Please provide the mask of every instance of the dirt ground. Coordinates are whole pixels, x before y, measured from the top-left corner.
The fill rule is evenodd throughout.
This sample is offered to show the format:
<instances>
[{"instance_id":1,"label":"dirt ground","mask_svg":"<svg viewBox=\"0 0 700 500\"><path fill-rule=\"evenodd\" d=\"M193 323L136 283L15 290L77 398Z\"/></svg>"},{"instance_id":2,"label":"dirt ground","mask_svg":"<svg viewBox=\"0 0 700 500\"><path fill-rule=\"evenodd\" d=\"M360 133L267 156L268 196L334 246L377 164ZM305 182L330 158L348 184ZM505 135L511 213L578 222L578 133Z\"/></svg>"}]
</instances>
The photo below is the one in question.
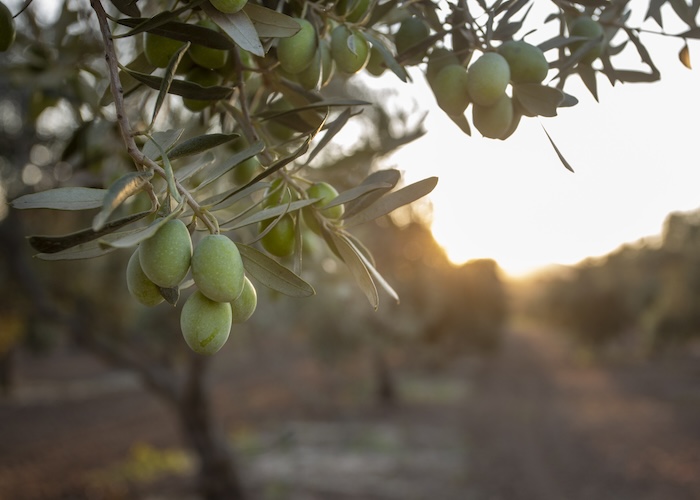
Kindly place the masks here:
<instances>
[{"instance_id":1,"label":"dirt ground","mask_svg":"<svg viewBox=\"0 0 700 500\"><path fill-rule=\"evenodd\" d=\"M436 370L401 369L396 372L401 402L393 408L380 408L372 402L370 387L361 365L352 369L322 364L287 346L282 357L273 347L259 346L216 366L213 377L217 415L236 450L242 474L254 500L435 500L700 500L700 362L686 357L643 362L581 363L563 343L537 329L519 329L507 334L502 351L489 358L465 358ZM194 460L183 448L176 423L165 404L144 390L133 375L115 370L78 351L64 349L48 357L18 356L18 390L0 402L0 500L195 499L191 491Z\"/></svg>"}]
</instances>

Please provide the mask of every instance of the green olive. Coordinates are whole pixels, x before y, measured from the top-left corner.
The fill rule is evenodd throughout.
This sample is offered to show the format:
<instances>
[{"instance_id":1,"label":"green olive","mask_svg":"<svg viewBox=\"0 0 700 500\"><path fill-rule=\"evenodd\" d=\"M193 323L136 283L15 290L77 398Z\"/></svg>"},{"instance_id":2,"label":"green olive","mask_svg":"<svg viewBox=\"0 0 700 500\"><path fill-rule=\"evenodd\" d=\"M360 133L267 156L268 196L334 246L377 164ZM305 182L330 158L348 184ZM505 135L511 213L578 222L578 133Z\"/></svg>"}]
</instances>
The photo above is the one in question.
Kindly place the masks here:
<instances>
[{"instance_id":1,"label":"green olive","mask_svg":"<svg viewBox=\"0 0 700 500\"><path fill-rule=\"evenodd\" d=\"M198 84L203 87L212 87L220 84L222 77L215 71L196 66L185 75L184 80L190 82ZM182 98L183 104L189 111L198 112L208 107L213 102L209 100L186 98Z\"/></svg>"},{"instance_id":2,"label":"green olive","mask_svg":"<svg viewBox=\"0 0 700 500\"><path fill-rule=\"evenodd\" d=\"M592 40L601 38L600 42L595 44L583 54L580 61L587 64L591 63L601 55L604 45L602 38L604 34L604 30L601 24L597 21L587 16L580 16L573 21L570 28L570 36L584 37L588 40L581 40L573 42L569 45L570 50L572 54L574 53L585 44Z\"/></svg>"},{"instance_id":3,"label":"green olive","mask_svg":"<svg viewBox=\"0 0 700 500\"><path fill-rule=\"evenodd\" d=\"M320 198L313 205L302 208L303 219L307 227L317 234L321 234L321 229L318 217L322 216L329 219L338 219L344 214L344 208L343 204L325 208L327 205L338 196L338 192L333 186L326 182L318 182L309 187L306 192L309 199Z\"/></svg>"},{"instance_id":4,"label":"green olive","mask_svg":"<svg viewBox=\"0 0 700 500\"><path fill-rule=\"evenodd\" d=\"M188 52L194 63L206 69L218 69L222 68L226 65L229 55L229 51L222 49L218 49L196 44L192 44ZM213 21L206 19L198 22L197 25L210 29L213 32L219 32L219 27Z\"/></svg>"},{"instance_id":5,"label":"green olive","mask_svg":"<svg viewBox=\"0 0 700 500\"><path fill-rule=\"evenodd\" d=\"M187 344L194 352L205 355L211 355L220 350L229 337L232 324L232 309L229 302L217 302L208 298L197 289L188 298L183 305L180 315L180 325L183 336Z\"/></svg>"},{"instance_id":6,"label":"green olive","mask_svg":"<svg viewBox=\"0 0 700 500\"><path fill-rule=\"evenodd\" d=\"M228 14L233 14L239 11L247 4L247 0L209 0L212 6L221 12Z\"/></svg>"},{"instance_id":7,"label":"green olive","mask_svg":"<svg viewBox=\"0 0 700 500\"><path fill-rule=\"evenodd\" d=\"M211 234L206 236L195 246L191 261L193 279L199 290L209 299L220 302L230 302L236 299L243 289L245 273L243 263L239 250L229 237L219 234Z\"/></svg>"},{"instance_id":8,"label":"green olive","mask_svg":"<svg viewBox=\"0 0 700 500\"><path fill-rule=\"evenodd\" d=\"M501 55L495 52L486 52L470 65L467 71L467 88L473 102L482 106L490 106L496 103L504 94L507 86L510 80L510 69L507 60Z\"/></svg>"},{"instance_id":9,"label":"green olive","mask_svg":"<svg viewBox=\"0 0 700 500\"><path fill-rule=\"evenodd\" d=\"M243 290L238 298L231 303L232 313L232 321L236 324L245 322L252 316L257 306L257 294L255 288L249 279L245 277Z\"/></svg>"},{"instance_id":10,"label":"green olive","mask_svg":"<svg viewBox=\"0 0 700 500\"><path fill-rule=\"evenodd\" d=\"M160 227L155 234L141 243L139 251L139 260L142 270L151 281L162 288L173 288L180 284L189 270L192 253L192 244L190 234L184 222L179 219L171 219Z\"/></svg>"},{"instance_id":11,"label":"green olive","mask_svg":"<svg viewBox=\"0 0 700 500\"><path fill-rule=\"evenodd\" d=\"M472 113L473 123L475 127L484 137L495 139L501 139L510 131L514 116L513 105L511 99L508 95L504 94L493 106L483 106L476 104L473 106Z\"/></svg>"},{"instance_id":12,"label":"green olive","mask_svg":"<svg viewBox=\"0 0 700 500\"><path fill-rule=\"evenodd\" d=\"M503 43L497 50L508 62L512 81L518 83L541 83L547 75L549 69L549 65L541 49L524 41L517 41L511 40Z\"/></svg>"},{"instance_id":13,"label":"green olive","mask_svg":"<svg viewBox=\"0 0 700 500\"><path fill-rule=\"evenodd\" d=\"M275 219L268 219L260 223L260 233L266 230L270 224L275 223L265 235L261 238L260 242L263 248L272 255L279 257L286 257L293 254L295 245L295 223L291 214L287 213L277 220Z\"/></svg>"},{"instance_id":14,"label":"green olive","mask_svg":"<svg viewBox=\"0 0 700 500\"><path fill-rule=\"evenodd\" d=\"M128 291L137 301L144 305L151 307L163 302L163 298L158 287L146 276L141 267L139 259L139 249L137 248L132 254L128 262L126 270L126 279Z\"/></svg>"},{"instance_id":15,"label":"green olive","mask_svg":"<svg viewBox=\"0 0 700 500\"><path fill-rule=\"evenodd\" d=\"M463 114L471 100L468 90L467 79L467 70L459 64L449 64L441 69L432 80L432 89L439 107L450 116L457 116Z\"/></svg>"},{"instance_id":16,"label":"green olive","mask_svg":"<svg viewBox=\"0 0 700 500\"><path fill-rule=\"evenodd\" d=\"M355 29L351 29L344 25L338 25L331 31L331 55L336 64L337 68L341 71L348 74L353 74L358 72L364 68L368 62L370 49L367 40L361 32Z\"/></svg>"},{"instance_id":17,"label":"green olive","mask_svg":"<svg viewBox=\"0 0 700 500\"><path fill-rule=\"evenodd\" d=\"M184 45L184 42L147 32L144 32L144 54L149 63L160 68L165 68L174 54Z\"/></svg>"},{"instance_id":18,"label":"green olive","mask_svg":"<svg viewBox=\"0 0 700 500\"><path fill-rule=\"evenodd\" d=\"M318 43L315 28L309 21L305 19L298 18L294 20L300 25L300 30L290 37L280 38L278 42L276 51L278 60L281 68L286 72L290 74L298 74L310 65L317 50Z\"/></svg>"},{"instance_id":19,"label":"green olive","mask_svg":"<svg viewBox=\"0 0 700 500\"><path fill-rule=\"evenodd\" d=\"M394 37L394 41L397 53L400 56L405 53L411 52L411 56L405 61L408 64L415 64L421 61L427 52L427 48L416 51L416 47L426 40L429 36L430 30L427 24L421 19L417 17L410 17L402 21Z\"/></svg>"}]
</instances>

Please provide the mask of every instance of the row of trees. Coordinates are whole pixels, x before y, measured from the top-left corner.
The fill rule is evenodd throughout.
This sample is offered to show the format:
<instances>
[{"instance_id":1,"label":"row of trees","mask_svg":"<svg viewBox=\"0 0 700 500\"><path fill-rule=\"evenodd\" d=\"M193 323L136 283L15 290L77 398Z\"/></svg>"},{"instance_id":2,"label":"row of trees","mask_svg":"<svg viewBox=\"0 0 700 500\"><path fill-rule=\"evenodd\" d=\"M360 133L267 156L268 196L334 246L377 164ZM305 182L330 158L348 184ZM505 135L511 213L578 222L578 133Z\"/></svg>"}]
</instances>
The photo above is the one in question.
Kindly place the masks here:
<instances>
[{"instance_id":1,"label":"row of trees","mask_svg":"<svg viewBox=\"0 0 700 500\"><path fill-rule=\"evenodd\" d=\"M700 300L700 257L697 250L700 244L700 210L686 213L676 212L667 217L660 238L643 240L623 246L603 258L590 259L551 278L543 279L539 284L539 294L529 302L536 314L572 335L578 341L592 348L603 348L622 338L632 339L631 343L639 352L649 354L662 352L673 347L683 347L700 338L700 316L697 305Z\"/></svg>"}]
</instances>

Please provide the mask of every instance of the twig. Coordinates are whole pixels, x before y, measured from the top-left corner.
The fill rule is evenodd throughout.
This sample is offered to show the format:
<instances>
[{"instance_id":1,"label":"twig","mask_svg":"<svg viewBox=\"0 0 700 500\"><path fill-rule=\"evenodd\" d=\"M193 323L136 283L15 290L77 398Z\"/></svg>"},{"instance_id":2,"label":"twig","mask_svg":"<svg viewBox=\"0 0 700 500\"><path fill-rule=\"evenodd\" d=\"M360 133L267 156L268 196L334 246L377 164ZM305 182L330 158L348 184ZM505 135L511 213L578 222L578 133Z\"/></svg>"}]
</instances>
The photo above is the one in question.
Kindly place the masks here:
<instances>
[{"instance_id":1,"label":"twig","mask_svg":"<svg viewBox=\"0 0 700 500\"><path fill-rule=\"evenodd\" d=\"M152 169L158 175L165 178L165 170L158 164L143 154L134 140L134 135L127 116L122 86L119 77L119 64L114 45L111 31L108 24L108 17L102 5L100 0L90 0L91 5L96 14L99 24L105 49L105 58L109 74L110 89L113 96L117 120L122 138L128 154L134 162L138 170ZM184 198L194 213L205 225L211 233L217 233L218 229L207 216L201 207L185 187L176 181L177 190ZM155 207L159 205L152 186L148 186L148 192Z\"/></svg>"}]
</instances>

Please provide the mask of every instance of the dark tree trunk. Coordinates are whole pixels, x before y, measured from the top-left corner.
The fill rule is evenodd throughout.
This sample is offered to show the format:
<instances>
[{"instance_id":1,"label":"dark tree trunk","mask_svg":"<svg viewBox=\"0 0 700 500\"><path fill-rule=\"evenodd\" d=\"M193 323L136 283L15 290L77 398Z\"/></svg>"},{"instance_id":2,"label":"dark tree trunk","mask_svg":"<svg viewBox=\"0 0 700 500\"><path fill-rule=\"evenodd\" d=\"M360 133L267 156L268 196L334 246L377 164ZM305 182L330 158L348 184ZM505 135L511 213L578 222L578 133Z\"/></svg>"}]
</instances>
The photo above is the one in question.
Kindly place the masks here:
<instances>
[{"instance_id":1,"label":"dark tree trunk","mask_svg":"<svg viewBox=\"0 0 700 500\"><path fill-rule=\"evenodd\" d=\"M393 375L382 346L378 341L372 341L372 366L375 385L375 390L376 400L379 405L383 407L392 407L396 405L397 401L397 395L396 384Z\"/></svg>"},{"instance_id":2,"label":"dark tree trunk","mask_svg":"<svg viewBox=\"0 0 700 500\"><path fill-rule=\"evenodd\" d=\"M200 463L198 488L204 500L243 500L245 496L232 451L229 446L224 435L216 428L211 415L211 405L203 375L209 359L192 353L188 376L177 411L183 433L188 445L197 453Z\"/></svg>"}]
</instances>

